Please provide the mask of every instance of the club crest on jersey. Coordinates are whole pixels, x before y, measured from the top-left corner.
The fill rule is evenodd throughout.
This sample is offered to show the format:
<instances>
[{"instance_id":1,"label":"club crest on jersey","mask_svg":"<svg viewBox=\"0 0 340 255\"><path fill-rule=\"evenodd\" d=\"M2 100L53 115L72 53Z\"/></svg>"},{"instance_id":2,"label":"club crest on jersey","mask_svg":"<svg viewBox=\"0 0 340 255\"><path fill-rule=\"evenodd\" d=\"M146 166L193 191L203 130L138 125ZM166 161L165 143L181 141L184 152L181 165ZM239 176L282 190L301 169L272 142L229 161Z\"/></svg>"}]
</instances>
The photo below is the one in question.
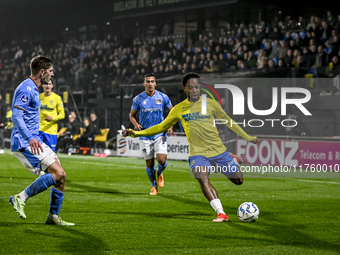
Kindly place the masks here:
<instances>
[{"instance_id":1,"label":"club crest on jersey","mask_svg":"<svg viewBox=\"0 0 340 255\"><path fill-rule=\"evenodd\" d=\"M21 100L22 103L27 103L28 101L28 96L27 95L23 95L20 100Z\"/></svg>"},{"instance_id":2,"label":"club crest on jersey","mask_svg":"<svg viewBox=\"0 0 340 255\"><path fill-rule=\"evenodd\" d=\"M50 100L49 104L50 102L50 105L53 105L54 101L55 100Z\"/></svg>"},{"instance_id":3,"label":"club crest on jersey","mask_svg":"<svg viewBox=\"0 0 340 255\"><path fill-rule=\"evenodd\" d=\"M161 104L161 99L156 99L156 104Z\"/></svg>"}]
</instances>

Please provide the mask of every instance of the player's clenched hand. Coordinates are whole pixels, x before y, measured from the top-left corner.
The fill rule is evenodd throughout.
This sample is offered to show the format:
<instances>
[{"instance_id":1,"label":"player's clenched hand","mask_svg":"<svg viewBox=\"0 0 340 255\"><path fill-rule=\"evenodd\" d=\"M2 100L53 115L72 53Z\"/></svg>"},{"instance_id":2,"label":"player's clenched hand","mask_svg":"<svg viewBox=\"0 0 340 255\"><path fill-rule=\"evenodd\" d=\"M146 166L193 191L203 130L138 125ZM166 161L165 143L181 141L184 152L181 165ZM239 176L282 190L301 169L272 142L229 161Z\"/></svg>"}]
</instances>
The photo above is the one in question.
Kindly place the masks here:
<instances>
[{"instance_id":1,"label":"player's clenched hand","mask_svg":"<svg viewBox=\"0 0 340 255\"><path fill-rule=\"evenodd\" d=\"M41 145L37 139L34 139L29 142L29 143L31 150L31 151L35 156L36 154L40 155L40 153L39 149L40 149L42 153L43 151L43 149Z\"/></svg>"},{"instance_id":2,"label":"player's clenched hand","mask_svg":"<svg viewBox=\"0 0 340 255\"><path fill-rule=\"evenodd\" d=\"M135 135L135 132L131 129L126 129L123 131L123 135L124 137L128 136Z\"/></svg>"},{"instance_id":3,"label":"player's clenched hand","mask_svg":"<svg viewBox=\"0 0 340 255\"><path fill-rule=\"evenodd\" d=\"M48 116L44 119L49 122L53 120L53 117L52 116Z\"/></svg>"},{"instance_id":4,"label":"player's clenched hand","mask_svg":"<svg viewBox=\"0 0 340 255\"><path fill-rule=\"evenodd\" d=\"M260 142L256 139L254 139L250 141L251 143L256 144Z\"/></svg>"},{"instance_id":5,"label":"player's clenched hand","mask_svg":"<svg viewBox=\"0 0 340 255\"><path fill-rule=\"evenodd\" d=\"M138 124L134 126L134 130L139 131L141 131L143 127L139 124Z\"/></svg>"}]
</instances>

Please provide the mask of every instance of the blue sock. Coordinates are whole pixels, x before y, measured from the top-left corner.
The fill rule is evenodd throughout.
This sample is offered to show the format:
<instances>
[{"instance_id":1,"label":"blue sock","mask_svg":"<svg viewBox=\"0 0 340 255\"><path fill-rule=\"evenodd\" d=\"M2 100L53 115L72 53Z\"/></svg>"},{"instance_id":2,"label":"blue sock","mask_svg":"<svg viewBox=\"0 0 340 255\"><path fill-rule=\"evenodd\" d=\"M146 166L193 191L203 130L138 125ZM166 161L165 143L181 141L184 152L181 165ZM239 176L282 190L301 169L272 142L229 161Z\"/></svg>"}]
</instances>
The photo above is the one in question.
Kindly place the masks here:
<instances>
[{"instance_id":1,"label":"blue sock","mask_svg":"<svg viewBox=\"0 0 340 255\"><path fill-rule=\"evenodd\" d=\"M27 192L28 197L31 197L39 193L40 193L56 183L53 177L50 173L46 173L48 174L43 175L35 180L34 182L25 189L26 194Z\"/></svg>"},{"instance_id":2,"label":"blue sock","mask_svg":"<svg viewBox=\"0 0 340 255\"><path fill-rule=\"evenodd\" d=\"M158 170L157 168L158 175L161 175L163 171L164 171L167 166L167 160L164 165L160 165L158 162Z\"/></svg>"},{"instance_id":3,"label":"blue sock","mask_svg":"<svg viewBox=\"0 0 340 255\"><path fill-rule=\"evenodd\" d=\"M155 167L152 168L154 169L152 169L148 167L146 167L146 171L150 181L153 187L154 185L154 187L157 186L156 179L156 174L155 176L156 170L155 172Z\"/></svg>"},{"instance_id":4,"label":"blue sock","mask_svg":"<svg viewBox=\"0 0 340 255\"><path fill-rule=\"evenodd\" d=\"M59 215L60 210L62 205L64 196L64 192L58 190L52 187L51 190L51 196L50 207L49 212L53 214Z\"/></svg>"}]
</instances>

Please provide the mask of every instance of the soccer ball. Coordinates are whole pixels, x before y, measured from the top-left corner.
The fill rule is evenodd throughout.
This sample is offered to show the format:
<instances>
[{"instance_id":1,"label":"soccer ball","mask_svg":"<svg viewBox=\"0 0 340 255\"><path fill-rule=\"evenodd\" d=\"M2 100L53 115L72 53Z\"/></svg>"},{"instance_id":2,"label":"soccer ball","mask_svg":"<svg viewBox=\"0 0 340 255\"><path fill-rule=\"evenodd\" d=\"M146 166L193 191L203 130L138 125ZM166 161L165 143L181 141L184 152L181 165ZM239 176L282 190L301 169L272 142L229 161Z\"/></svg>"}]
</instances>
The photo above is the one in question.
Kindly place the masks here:
<instances>
[{"instance_id":1,"label":"soccer ball","mask_svg":"<svg viewBox=\"0 0 340 255\"><path fill-rule=\"evenodd\" d=\"M238 216L241 221L246 223L251 222L253 222L257 220L259 216L259 212L260 213L258 208L257 205L252 202L243 202L239 207L237 212Z\"/></svg>"}]
</instances>

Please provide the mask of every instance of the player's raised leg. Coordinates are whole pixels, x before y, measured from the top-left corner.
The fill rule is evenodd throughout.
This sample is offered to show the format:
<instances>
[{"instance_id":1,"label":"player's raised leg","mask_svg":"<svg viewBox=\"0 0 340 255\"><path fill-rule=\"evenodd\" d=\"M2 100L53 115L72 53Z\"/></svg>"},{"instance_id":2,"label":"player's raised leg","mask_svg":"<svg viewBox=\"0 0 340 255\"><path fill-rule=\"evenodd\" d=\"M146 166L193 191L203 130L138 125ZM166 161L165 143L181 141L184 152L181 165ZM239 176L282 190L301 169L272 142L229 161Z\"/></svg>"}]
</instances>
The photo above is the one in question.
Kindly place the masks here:
<instances>
[{"instance_id":1,"label":"player's raised leg","mask_svg":"<svg viewBox=\"0 0 340 255\"><path fill-rule=\"evenodd\" d=\"M228 217L223 210L223 208L220 199L218 198L218 194L216 190L212 185L210 182L209 177L209 172L206 167L207 166L196 166L196 167L192 169L192 171L195 177L198 181L200 185L202 191L204 195L210 203L213 208L216 212L217 214L217 218L212 221L214 222L219 222L228 221Z\"/></svg>"},{"instance_id":2,"label":"player's raised leg","mask_svg":"<svg viewBox=\"0 0 340 255\"><path fill-rule=\"evenodd\" d=\"M44 191L49 187L57 183L62 177L62 175L57 175L45 174L37 179L21 192L15 196L11 196L9 201L13 206L15 211L18 213L19 217L25 219L26 217L24 209L26 202L29 198L34 196ZM54 162L54 158L55 154L51 150L51 149L44 144L42 145L43 151L42 153L36 155L32 153L30 147L18 151L12 152L22 164L33 174L38 175L42 168L44 170Z\"/></svg>"}]
</instances>

